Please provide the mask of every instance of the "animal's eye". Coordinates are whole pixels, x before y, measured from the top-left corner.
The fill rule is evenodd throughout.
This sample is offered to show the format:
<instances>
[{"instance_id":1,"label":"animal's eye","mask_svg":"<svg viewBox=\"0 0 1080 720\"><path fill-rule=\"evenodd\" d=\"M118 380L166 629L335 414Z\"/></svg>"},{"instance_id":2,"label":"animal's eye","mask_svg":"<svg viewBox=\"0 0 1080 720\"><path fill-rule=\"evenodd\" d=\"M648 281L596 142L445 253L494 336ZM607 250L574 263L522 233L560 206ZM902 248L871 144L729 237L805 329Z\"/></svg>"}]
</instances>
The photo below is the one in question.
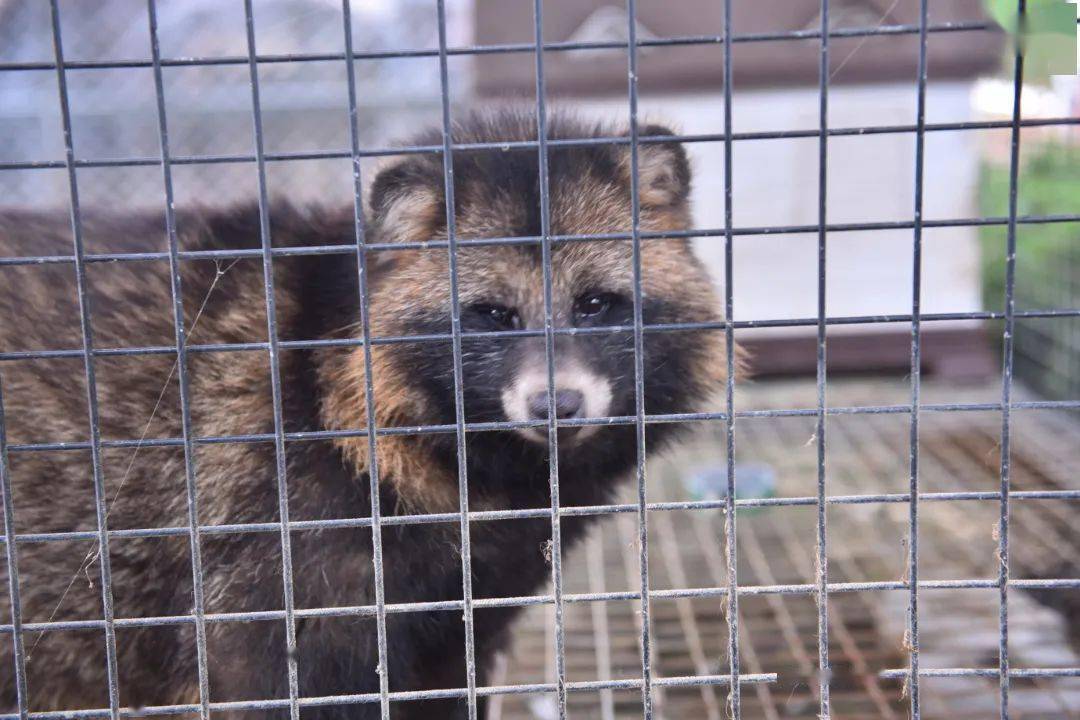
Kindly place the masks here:
<instances>
[{"instance_id":1,"label":"animal's eye","mask_svg":"<svg viewBox=\"0 0 1080 720\"><path fill-rule=\"evenodd\" d=\"M521 325L520 315L516 309L496 304L480 303L470 306L470 311L481 318L500 328L519 329Z\"/></svg>"},{"instance_id":2,"label":"animal's eye","mask_svg":"<svg viewBox=\"0 0 1080 720\"><path fill-rule=\"evenodd\" d=\"M580 297L575 301L574 308L574 314L577 319L595 319L606 313L619 301L619 297L610 293L592 293Z\"/></svg>"}]
</instances>

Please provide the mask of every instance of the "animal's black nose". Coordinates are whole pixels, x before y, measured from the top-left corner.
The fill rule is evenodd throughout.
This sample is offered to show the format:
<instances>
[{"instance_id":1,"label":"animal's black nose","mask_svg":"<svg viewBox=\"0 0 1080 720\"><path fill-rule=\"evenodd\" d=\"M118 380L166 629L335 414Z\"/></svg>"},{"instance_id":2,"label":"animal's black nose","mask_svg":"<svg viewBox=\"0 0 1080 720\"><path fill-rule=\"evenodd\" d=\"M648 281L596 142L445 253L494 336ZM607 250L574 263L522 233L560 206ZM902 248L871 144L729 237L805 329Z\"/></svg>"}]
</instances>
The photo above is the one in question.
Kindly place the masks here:
<instances>
[{"instance_id":1,"label":"animal's black nose","mask_svg":"<svg viewBox=\"0 0 1080 720\"><path fill-rule=\"evenodd\" d=\"M577 390L560 389L555 392L555 403L556 419L563 419L571 418L577 415L582 407L584 399L583 393ZM547 390L535 393L528 398L528 403L530 414L534 419L546 420L548 416L548 407L549 403Z\"/></svg>"}]
</instances>

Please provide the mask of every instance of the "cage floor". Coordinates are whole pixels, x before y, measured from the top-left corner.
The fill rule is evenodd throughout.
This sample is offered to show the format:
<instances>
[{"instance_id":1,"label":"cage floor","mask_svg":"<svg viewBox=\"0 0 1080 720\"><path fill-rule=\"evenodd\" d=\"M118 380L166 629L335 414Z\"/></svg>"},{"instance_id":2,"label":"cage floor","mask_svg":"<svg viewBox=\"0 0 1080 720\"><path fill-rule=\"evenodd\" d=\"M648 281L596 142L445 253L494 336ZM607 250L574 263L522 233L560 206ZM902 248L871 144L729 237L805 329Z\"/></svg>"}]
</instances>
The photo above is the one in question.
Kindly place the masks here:
<instances>
[{"instance_id":1,"label":"cage floor","mask_svg":"<svg viewBox=\"0 0 1080 720\"><path fill-rule=\"evenodd\" d=\"M908 594L904 589L830 593L828 603L831 704L835 718L902 718L908 714L904 683L877 677L881 669L906 667L905 628ZM741 672L777 672L777 683L742 686L743 718L815 717L818 713L817 606L809 594L752 594L739 597ZM826 426L828 495L902 493L908 490L910 416L899 414L831 415ZM998 490L1001 414L995 411L927 412L921 413L921 492ZM828 582L871 582L906 580L907 502L828 505ZM995 579L997 572L998 500L926 501L920 503L920 580ZM927 589L920 592L920 643L922 668L997 667L999 591L992 589ZM741 586L814 583L816 509L813 505L739 509L738 514L738 579ZM568 603L564 611L566 673L569 681L640 678L640 608L638 602ZM649 512L650 588L726 587L722 516L712 510ZM654 599L651 603L654 677L726 674L728 665L724 598ZM1075 578L1080 576L1080 506L1073 500L1015 499L1010 508L1010 569L1012 578ZM1074 667L1080 664L1080 590L1009 591L1010 658L1012 667ZM1016 410L1011 421L1013 490L1080 489L1080 413L1057 410ZM817 457L813 416L739 419L736 429L736 462L768 466L775 473L777 496L812 496L816 493ZM604 518L585 544L563 560L566 593L639 590L636 514ZM516 628L513 649L499 661L493 685L554 681L554 609L531 607ZM919 681L924 718L997 717L997 678L923 678ZM1012 680L1010 698L1012 718L1080 718L1080 678ZM651 466L650 502L687 498L677 475L709 454L723 459L724 437L717 427L703 428L687 447ZM728 717L726 687L663 687L655 689L655 717L718 720ZM902 378L829 381L827 402L831 407L909 403L909 386ZM814 408L817 394L812 380L740 384L737 404L742 409ZM640 691L569 692L570 717L618 720L642 716ZM553 694L495 696L490 720L543 720L558 717ZM946 387L927 380L923 388L923 403L998 401L999 386Z\"/></svg>"}]
</instances>

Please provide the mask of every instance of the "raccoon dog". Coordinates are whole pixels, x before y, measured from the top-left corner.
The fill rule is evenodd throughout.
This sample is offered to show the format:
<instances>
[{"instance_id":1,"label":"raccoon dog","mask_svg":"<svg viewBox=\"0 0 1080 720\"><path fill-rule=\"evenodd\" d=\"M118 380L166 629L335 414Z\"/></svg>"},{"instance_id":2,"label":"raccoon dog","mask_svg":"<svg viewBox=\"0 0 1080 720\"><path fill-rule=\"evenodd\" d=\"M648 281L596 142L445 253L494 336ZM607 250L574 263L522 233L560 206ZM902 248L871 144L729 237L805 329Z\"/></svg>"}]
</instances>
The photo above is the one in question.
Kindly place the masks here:
<instances>
[{"instance_id":1,"label":"raccoon dog","mask_svg":"<svg viewBox=\"0 0 1080 720\"><path fill-rule=\"evenodd\" d=\"M395 516L458 511L458 469L448 250L447 225L441 154L411 154L382 165L369 187L366 242L393 246L368 251L371 336L371 368L377 425L403 429L377 438L383 579L387 604L446 602L449 609L395 609L386 616L388 664L379 668L374 614L358 610L311 618L301 611L375 604L372 527L369 476L364 351L354 340L361 334L357 260L348 250L318 254L276 253L273 268L288 504L296 620L296 662L300 697L377 693L382 670L393 692L466 686L460 524L452 515L421 522L394 522ZM189 349L186 366L196 484L209 698L212 703L289 698L275 430L258 207L250 204L224 209L180 209L176 222L182 251L251 250L244 258L215 258L212 252L186 254L180 265ZM155 260L84 264L94 348L159 347L135 357L96 352L94 362L114 617L116 677L121 707L199 703L199 678L180 390L175 355L161 349L175 344L168 262ZM88 621L23 635L29 709L33 711L108 708L107 659L86 380L80 351L21 359L13 352L81 349L82 331L72 262L0 267L0 378L8 445L38 445L8 453L16 533L81 532L72 538L17 543L22 623ZM468 241L541 234L537 150L462 150L453 154L464 417L468 423L518 421L514 430L469 430L465 439L468 499L472 511L550 507L547 417L544 287L540 243L487 244ZM554 326L584 331L555 335L555 409L559 419L635 415L632 242L558 239L551 252ZM550 231L555 236L626 234L631 230L631 154L627 143L549 147ZM724 382L722 332L668 330L644 334L644 403L650 415L691 411ZM471 521L472 592L476 599L535 595L550 576L550 518ZM637 463L634 424L571 424L558 430L558 470L562 506L606 504ZM641 241L642 315L646 324L708 322L720 319L713 286L684 237ZM690 169L682 147L673 140L639 147L640 229L675 233L689 228ZM296 208L274 201L269 224L274 248L355 245L352 208ZM83 243L88 255L166 249L162 214L125 214L83 214ZM72 255L67 213L0 212L0 255ZM536 140L536 123L528 112L476 115L454 129L457 144ZM483 687L493 653L504 646L518 608L487 606L474 610L476 682ZM394 718L465 718L465 701L458 697L392 703ZM0 711L16 711L15 662L9 634L0 643ZM620 131L555 114L548 125L552 139L610 136ZM378 718L378 702L304 707L304 717ZM563 551L581 538L589 520L580 516L561 521ZM678 430L674 424L649 423L645 446L653 452ZM287 704L271 710L238 714L287 717ZM342 519L331 527L304 528L304 521ZM438 132L415 138L417 145L439 145ZM418 425L439 425L450 432L407 432ZM316 347L289 347L296 340L326 340ZM0 617L12 618L5 591ZM211 345L255 343L232 351ZM671 135L651 125L642 135Z\"/></svg>"}]
</instances>

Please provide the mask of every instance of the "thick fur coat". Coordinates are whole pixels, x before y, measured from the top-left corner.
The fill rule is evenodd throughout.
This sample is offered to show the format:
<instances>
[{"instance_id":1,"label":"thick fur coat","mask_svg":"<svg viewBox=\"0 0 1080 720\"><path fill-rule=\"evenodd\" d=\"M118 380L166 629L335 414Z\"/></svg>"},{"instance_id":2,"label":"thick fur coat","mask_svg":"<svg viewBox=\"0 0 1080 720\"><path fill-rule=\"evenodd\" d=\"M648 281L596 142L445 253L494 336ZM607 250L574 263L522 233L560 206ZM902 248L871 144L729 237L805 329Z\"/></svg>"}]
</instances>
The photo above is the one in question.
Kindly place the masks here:
<instances>
[{"instance_id":1,"label":"thick fur coat","mask_svg":"<svg viewBox=\"0 0 1080 720\"><path fill-rule=\"evenodd\" d=\"M276 522L279 518L270 368L266 350L222 351L201 346L267 341L262 258L216 259L209 254L181 262L185 322L189 332L188 378L197 486L206 613L210 615L283 609L281 537L272 525L246 532L218 532L212 526ZM544 328L544 296L540 244L483 245L468 240L540 235L537 151L456 151L454 166L465 417L471 423L543 416L524 382L546 371L543 336L492 337L484 332ZM81 356L0 361L15 529L18 534L96 530L87 391ZM365 365L361 346L290 349L291 340L357 338L361 331L356 256L348 253L277 257L273 264L285 433L366 428ZM183 448L177 444L109 446L111 442L182 437L175 352L123 357L100 352L93 357L109 530L188 527ZM376 338L448 334L452 328L447 248L416 245L447 236L441 155L408 155L383 164L369 192L367 242L406 245L368 253L371 334ZM627 144L550 148L550 232L556 236L629 232L631 227L630 152ZM175 345L167 260L87 263L88 306L95 349ZM552 251L552 306L556 328L632 325L633 248L628 240L559 241ZM454 424L454 371L448 339L383 342L371 347L376 420L379 428ZM58 262L0 267L0 352L79 349L83 344L73 265ZM287 441L285 465L291 521L370 517L368 439L355 436ZM113 537L109 545L116 618L191 616L193 607L192 561L187 533ZM17 543L23 622L101 620L102 604L97 543L92 538ZM295 529L291 535L296 608L367 607L375 602L371 528ZM123 707L199 702L195 632L191 622L116 629L119 694ZM546 427L536 430L468 432L467 475L471 510L550 507ZM24 634L31 711L108 707L104 631L93 627ZM378 442L380 508L384 516L458 510L456 436L452 433L382 435ZM297 620L299 688L302 697L378 692L376 624L372 616L347 615ZM287 698L285 622L257 618L206 625L211 701ZM459 521L385 525L381 530L386 601L391 604L462 599ZM571 387L569 416L635 414L633 334L625 331L556 336L556 380ZM392 691L465 687L464 624L460 610L390 613L387 617L389 686ZM645 408L649 414L691 411L724 382L722 331L647 331L644 341ZM471 522L473 593L478 599L536 594L549 577L549 519ZM645 324L716 321L720 310L712 285L684 238L642 241L642 309ZM559 430L560 493L563 506L609 503L620 481L631 476L636 458L633 424ZM641 145L639 170L642 231L680 231L689 227L689 167L681 146L673 142ZM185 251L260 248L259 212L255 204L223 209L182 209L176 214L180 245ZM353 208L296 208L274 201L269 226L274 247L354 245ZM82 221L87 254L167 249L162 213L85 214ZM0 212L0 255L71 255L71 228L66 213ZM527 112L473 117L454 130L458 143L535 140L535 122ZM477 682L483 686L492 654L506 644L515 607L475 611ZM462 700L394 703L395 719L464 717ZM13 646L7 634L0 641L0 712L16 711ZM605 136L613 130L553 116L551 138ZM378 703L305 709L304 716L378 718ZM564 552L581 537L590 520L576 517L561 524ZM647 448L659 448L678 428L672 424L648 424ZM2 623L12 622L6 591L0 603ZM442 142L433 135L416 139L418 145Z\"/></svg>"}]
</instances>

